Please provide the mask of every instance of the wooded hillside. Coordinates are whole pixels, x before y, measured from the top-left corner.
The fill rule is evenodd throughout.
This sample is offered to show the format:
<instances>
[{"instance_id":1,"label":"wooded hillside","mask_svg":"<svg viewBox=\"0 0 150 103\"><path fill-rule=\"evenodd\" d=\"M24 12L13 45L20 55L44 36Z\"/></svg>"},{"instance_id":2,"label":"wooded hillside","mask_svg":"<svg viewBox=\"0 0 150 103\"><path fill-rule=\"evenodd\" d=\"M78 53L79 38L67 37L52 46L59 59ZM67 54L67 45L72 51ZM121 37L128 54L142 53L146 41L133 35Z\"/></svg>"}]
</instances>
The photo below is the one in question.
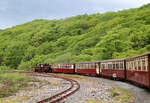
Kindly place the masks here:
<instances>
[{"instance_id":1,"label":"wooded hillside","mask_svg":"<svg viewBox=\"0 0 150 103\"><path fill-rule=\"evenodd\" d=\"M7 66L11 68L25 69L29 69L38 64L39 63L43 63L66 62L71 62L94 61L107 59L118 58L122 58L134 56L143 53L150 51L150 4L140 7L140 8L125 10L117 12L107 12L103 14L98 13L90 15L85 14L58 20L37 20L3 30L0 30L0 57L2 61L0 63L1 66Z\"/></svg>"}]
</instances>

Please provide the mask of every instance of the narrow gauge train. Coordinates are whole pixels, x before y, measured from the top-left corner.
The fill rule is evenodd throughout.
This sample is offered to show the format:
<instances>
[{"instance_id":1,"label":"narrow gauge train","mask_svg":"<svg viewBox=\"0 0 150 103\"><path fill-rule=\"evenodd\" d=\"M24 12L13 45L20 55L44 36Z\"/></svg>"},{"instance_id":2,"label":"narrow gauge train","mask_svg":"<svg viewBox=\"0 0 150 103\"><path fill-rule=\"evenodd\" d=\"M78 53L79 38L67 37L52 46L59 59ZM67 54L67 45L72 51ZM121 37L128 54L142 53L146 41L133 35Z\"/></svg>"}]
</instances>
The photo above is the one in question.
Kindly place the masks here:
<instances>
[{"instance_id":1,"label":"narrow gauge train","mask_svg":"<svg viewBox=\"0 0 150 103\"><path fill-rule=\"evenodd\" d=\"M38 72L48 72L48 71L52 72L69 73L86 74L93 75L93 74L99 76L104 76L109 78L120 79L130 81L137 84L150 88L150 53L144 53L146 54L139 55L131 58L117 59L107 60L91 62L87 62L69 63L55 63L50 66L51 65L45 64L40 64L40 66L35 67L35 71Z\"/></svg>"}]
</instances>

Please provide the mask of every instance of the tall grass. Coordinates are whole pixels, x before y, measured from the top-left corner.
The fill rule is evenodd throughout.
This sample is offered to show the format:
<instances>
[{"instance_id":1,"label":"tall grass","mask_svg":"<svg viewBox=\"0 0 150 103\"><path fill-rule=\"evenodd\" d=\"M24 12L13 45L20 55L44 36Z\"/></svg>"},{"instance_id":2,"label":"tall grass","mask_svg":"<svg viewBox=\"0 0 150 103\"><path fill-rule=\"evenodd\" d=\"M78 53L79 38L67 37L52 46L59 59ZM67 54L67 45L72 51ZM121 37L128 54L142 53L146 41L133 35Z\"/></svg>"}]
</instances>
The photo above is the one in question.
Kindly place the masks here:
<instances>
[{"instance_id":1,"label":"tall grass","mask_svg":"<svg viewBox=\"0 0 150 103\"><path fill-rule=\"evenodd\" d=\"M33 78L30 77L24 74L14 73L2 73L1 71L0 76L0 84L4 85L1 87L0 88L0 98L6 97L11 95L19 90L24 89L28 86L28 82L33 81Z\"/></svg>"}]
</instances>

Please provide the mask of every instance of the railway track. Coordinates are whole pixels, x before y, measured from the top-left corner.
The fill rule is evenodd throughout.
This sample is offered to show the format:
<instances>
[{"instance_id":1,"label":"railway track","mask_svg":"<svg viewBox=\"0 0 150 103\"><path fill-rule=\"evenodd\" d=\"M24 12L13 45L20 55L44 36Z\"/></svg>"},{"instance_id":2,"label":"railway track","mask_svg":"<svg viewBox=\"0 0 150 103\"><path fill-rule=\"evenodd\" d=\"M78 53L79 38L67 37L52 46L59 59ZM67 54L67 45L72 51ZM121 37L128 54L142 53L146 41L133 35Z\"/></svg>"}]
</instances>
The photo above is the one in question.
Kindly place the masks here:
<instances>
[{"instance_id":1,"label":"railway track","mask_svg":"<svg viewBox=\"0 0 150 103\"><path fill-rule=\"evenodd\" d=\"M73 94L77 91L79 90L80 86L80 85L77 81L66 77L54 75L55 74L45 74L41 73L27 72L19 72L21 73L25 73L32 76L36 76L47 77L53 77L62 79L67 81L70 82L70 86L66 89L56 94L44 99L37 102L38 103L56 103L68 97Z\"/></svg>"}]
</instances>

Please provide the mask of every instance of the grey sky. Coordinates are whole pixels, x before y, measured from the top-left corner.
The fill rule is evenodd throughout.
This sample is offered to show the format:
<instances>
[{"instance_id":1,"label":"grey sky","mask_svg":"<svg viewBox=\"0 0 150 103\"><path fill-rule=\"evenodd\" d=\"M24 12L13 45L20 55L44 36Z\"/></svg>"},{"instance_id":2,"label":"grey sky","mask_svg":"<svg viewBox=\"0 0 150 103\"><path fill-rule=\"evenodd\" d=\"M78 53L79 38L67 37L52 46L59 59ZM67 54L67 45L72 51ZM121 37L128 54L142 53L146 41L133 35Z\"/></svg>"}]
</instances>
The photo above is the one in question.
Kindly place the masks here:
<instances>
[{"instance_id":1,"label":"grey sky","mask_svg":"<svg viewBox=\"0 0 150 103\"><path fill-rule=\"evenodd\" d=\"M57 19L66 17L73 16L80 14L89 13L87 14L96 13L103 13L109 11L116 11L124 9L133 8L139 7L140 6L144 4L150 3L150 0L0 0L0 29L2 29L14 26L20 24L37 19Z\"/></svg>"}]
</instances>

